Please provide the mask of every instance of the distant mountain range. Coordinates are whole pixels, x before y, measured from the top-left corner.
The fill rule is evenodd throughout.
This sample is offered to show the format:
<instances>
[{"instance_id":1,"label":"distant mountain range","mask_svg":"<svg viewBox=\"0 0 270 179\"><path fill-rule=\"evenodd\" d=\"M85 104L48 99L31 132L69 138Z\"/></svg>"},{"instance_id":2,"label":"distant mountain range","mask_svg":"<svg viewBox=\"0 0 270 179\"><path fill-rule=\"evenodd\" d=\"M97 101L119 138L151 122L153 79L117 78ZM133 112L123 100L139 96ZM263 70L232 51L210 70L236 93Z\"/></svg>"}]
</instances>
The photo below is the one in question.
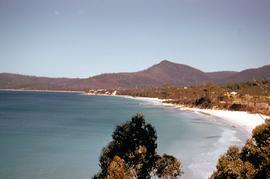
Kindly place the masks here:
<instances>
[{"instance_id":1,"label":"distant mountain range","mask_svg":"<svg viewBox=\"0 0 270 179\"><path fill-rule=\"evenodd\" d=\"M204 72L195 68L182 64L178 64L165 60L142 71L125 73L113 73L103 74L87 78L54 78L30 76L7 73L0 73L0 89L16 89L51 90L72 90L77 91L89 89L96 89L100 88L107 89L121 89L141 87L158 87L166 84L182 86L199 85L210 83L216 83L223 84L233 82L241 82L253 80L268 79L270 78L270 64L259 68L244 70L240 72L231 71L209 72Z\"/></svg>"}]
</instances>

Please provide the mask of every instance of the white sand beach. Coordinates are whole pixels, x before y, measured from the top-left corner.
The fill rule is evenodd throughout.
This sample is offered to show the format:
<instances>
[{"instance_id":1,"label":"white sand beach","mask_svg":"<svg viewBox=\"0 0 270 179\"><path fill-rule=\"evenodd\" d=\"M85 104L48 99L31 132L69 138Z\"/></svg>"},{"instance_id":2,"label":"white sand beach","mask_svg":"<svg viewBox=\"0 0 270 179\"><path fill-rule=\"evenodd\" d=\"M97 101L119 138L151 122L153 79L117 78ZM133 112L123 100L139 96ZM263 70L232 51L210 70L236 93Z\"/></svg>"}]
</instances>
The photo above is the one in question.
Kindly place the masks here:
<instances>
[{"instance_id":1,"label":"white sand beach","mask_svg":"<svg viewBox=\"0 0 270 179\"><path fill-rule=\"evenodd\" d=\"M138 97L124 96L119 96L122 97L143 101L151 105L158 105L183 111L187 111L196 113L200 115L205 115L200 119L204 120L208 116L213 116L218 119L214 121L220 121L226 125L228 124L233 127L233 128L222 128L223 131L217 141L211 144L207 143L205 147L213 146L207 151L203 151L203 148L199 155L195 154L191 157L191 161L189 161L186 165L184 178L203 178L207 179L211 174L215 168L216 162L220 156L227 150L230 145L236 145L236 144L240 147L244 144L246 139L250 138L252 134L252 130L257 126L264 123L265 119L270 118L270 116L267 116L259 114L252 114L247 112L239 111L218 110L206 109L192 108L181 105L172 104L168 103L164 103L165 100L160 99L156 98ZM241 131L244 137L244 139L236 135L237 131ZM237 130L233 130L234 126ZM175 154L177 157L177 152Z\"/></svg>"},{"instance_id":2,"label":"white sand beach","mask_svg":"<svg viewBox=\"0 0 270 179\"><path fill-rule=\"evenodd\" d=\"M157 98L143 97L136 97L125 95L114 95L117 96L127 98L138 100L142 101L149 102L156 105L165 105L163 102L164 100Z\"/></svg>"},{"instance_id":3,"label":"white sand beach","mask_svg":"<svg viewBox=\"0 0 270 179\"><path fill-rule=\"evenodd\" d=\"M251 134L253 129L257 126L263 123L266 119L270 118L270 116L267 116L259 114L252 114L247 112L241 111L237 111L219 110L205 109L193 108L189 108L181 107L178 109L202 113L202 114L206 114L214 116L226 121L237 127L239 127L242 129L243 129L250 134Z\"/></svg>"},{"instance_id":4,"label":"white sand beach","mask_svg":"<svg viewBox=\"0 0 270 179\"><path fill-rule=\"evenodd\" d=\"M123 96L119 95L119 96L133 99L140 100L152 103L154 105L161 105L169 107L173 107L178 109L181 110L189 111L206 115L211 115L217 117L226 122L228 122L236 127L239 127L250 135L251 135L253 129L257 126L263 123L266 119L270 118L270 116L263 115L259 114L254 114L242 111L236 111L220 110L206 109L194 108L186 107L182 105L173 104L167 103L163 103L164 100L162 99L157 98L141 97Z\"/></svg>"}]
</instances>

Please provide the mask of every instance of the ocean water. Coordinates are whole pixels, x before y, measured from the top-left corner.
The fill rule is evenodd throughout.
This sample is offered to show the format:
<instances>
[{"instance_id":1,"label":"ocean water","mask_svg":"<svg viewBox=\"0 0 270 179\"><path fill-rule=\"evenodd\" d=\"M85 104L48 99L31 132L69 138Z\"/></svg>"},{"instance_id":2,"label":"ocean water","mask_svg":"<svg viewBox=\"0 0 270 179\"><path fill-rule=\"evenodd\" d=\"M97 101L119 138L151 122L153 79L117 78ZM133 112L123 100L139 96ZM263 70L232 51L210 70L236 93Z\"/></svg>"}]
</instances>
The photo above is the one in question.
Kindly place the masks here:
<instances>
[{"instance_id":1,"label":"ocean water","mask_svg":"<svg viewBox=\"0 0 270 179\"><path fill-rule=\"evenodd\" d=\"M156 129L158 137L158 154L166 153L173 155L180 159L183 163L185 175L182 178L195 179L207 178L213 170L216 164L218 156L224 152L229 145L233 144L242 146L248 136L229 124L220 119L210 116L177 110L171 107L160 106L144 101L118 97L86 96L74 93L22 92L0 91L0 179L90 179L98 170L98 158L101 150L111 139L111 135L116 126L129 119L138 112L143 112L145 116L146 121L152 124Z\"/></svg>"}]
</instances>

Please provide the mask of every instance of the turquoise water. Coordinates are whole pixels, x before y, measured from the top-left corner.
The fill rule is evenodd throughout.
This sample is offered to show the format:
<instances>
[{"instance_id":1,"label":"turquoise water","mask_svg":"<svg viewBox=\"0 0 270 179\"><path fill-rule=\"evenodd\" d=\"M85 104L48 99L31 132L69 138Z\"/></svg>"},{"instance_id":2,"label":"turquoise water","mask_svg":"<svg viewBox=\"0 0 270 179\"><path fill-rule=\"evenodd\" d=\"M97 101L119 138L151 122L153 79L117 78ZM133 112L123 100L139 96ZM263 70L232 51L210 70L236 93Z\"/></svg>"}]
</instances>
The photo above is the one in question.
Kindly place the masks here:
<instances>
[{"instance_id":1,"label":"turquoise water","mask_svg":"<svg viewBox=\"0 0 270 179\"><path fill-rule=\"evenodd\" d=\"M143 101L118 97L86 96L74 93L19 92L13 92L1 91L0 97L0 178L7 179L83 179L90 178L98 169L98 158L101 150L111 139L111 135L115 126L129 119L138 112L143 112L147 122L151 123L156 129L158 137L158 152L172 154L182 160L185 173L183 178L206 178L215 166L217 157L226 150L229 144L233 144L242 145L245 140L245 135L228 124L219 119L209 116L176 110L172 108L155 105L151 103Z\"/></svg>"}]
</instances>

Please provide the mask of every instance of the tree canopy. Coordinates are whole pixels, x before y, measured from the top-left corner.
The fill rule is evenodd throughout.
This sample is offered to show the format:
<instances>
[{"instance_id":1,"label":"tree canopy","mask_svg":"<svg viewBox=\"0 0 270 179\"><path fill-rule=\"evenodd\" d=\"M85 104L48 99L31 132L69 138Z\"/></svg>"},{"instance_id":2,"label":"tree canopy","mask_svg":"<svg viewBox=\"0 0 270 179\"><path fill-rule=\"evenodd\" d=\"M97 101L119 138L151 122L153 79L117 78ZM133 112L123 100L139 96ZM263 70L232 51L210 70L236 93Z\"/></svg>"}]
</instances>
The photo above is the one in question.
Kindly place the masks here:
<instances>
[{"instance_id":1,"label":"tree canopy","mask_svg":"<svg viewBox=\"0 0 270 179\"><path fill-rule=\"evenodd\" d=\"M210 178L213 179L240 179L244 178L261 179L270 179L270 120L266 120L264 124L256 127L253 131L253 135L246 143L242 150L235 146L231 146L228 150L224 155L220 157L215 171Z\"/></svg>"},{"instance_id":2,"label":"tree canopy","mask_svg":"<svg viewBox=\"0 0 270 179\"><path fill-rule=\"evenodd\" d=\"M157 142L156 144L157 137L156 132L154 128L151 124L146 123L142 114L136 114L131 120L124 123L116 127L116 128L112 135L112 141L104 148L103 148L100 156L99 163L101 170L92 178L96 179L105 178L123 178L127 179L135 177L138 178L151 178L151 174L160 177L174 178L182 176L182 169L181 162L174 157L166 154L159 156L156 151L157 147Z\"/></svg>"}]
</instances>

